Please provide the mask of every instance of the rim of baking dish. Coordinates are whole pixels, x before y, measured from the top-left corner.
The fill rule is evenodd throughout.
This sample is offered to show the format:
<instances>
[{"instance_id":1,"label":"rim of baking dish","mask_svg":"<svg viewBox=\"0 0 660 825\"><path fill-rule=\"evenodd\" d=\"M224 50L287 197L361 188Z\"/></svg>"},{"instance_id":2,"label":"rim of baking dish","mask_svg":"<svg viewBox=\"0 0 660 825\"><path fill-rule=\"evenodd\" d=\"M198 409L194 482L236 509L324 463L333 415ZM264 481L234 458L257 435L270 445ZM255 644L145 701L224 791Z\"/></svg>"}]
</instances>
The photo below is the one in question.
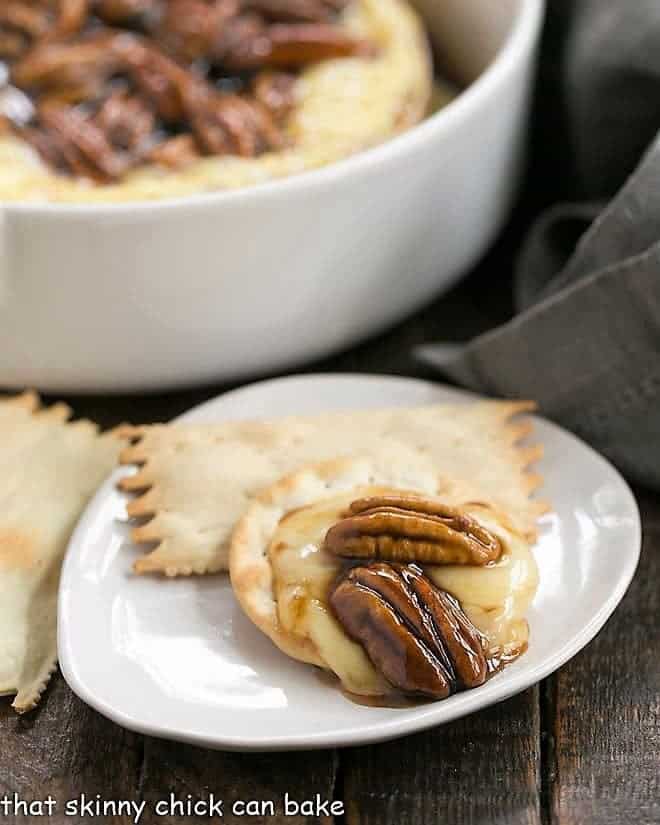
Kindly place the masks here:
<instances>
[{"instance_id":1,"label":"rim of baking dish","mask_svg":"<svg viewBox=\"0 0 660 825\"><path fill-rule=\"evenodd\" d=\"M232 190L219 190L159 199L119 202L73 203L49 202L0 202L0 209L6 213L17 212L29 212L33 214L48 214L54 217L109 214L114 216L139 211L166 211L184 207L192 209L240 203L254 199L267 200L296 192L338 183L347 177L369 172L393 159L415 152L419 146L441 134L451 131L455 123L469 116L480 107L482 101L488 100L526 58L535 46L544 16L545 0L521 0L521 6L513 25L496 56L478 78L441 110L405 132L368 149L322 167L282 178Z\"/></svg>"}]
</instances>

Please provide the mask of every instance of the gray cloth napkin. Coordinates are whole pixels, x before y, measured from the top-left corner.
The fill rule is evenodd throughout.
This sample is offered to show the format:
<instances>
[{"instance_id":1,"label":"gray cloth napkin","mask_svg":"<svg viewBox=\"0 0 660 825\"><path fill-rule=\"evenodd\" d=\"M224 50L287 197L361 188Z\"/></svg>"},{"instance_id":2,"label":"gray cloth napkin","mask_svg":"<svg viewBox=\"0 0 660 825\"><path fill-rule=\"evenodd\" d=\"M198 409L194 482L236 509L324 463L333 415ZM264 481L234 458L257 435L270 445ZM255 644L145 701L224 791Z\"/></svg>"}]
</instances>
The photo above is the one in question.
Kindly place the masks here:
<instances>
[{"instance_id":1,"label":"gray cloth napkin","mask_svg":"<svg viewBox=\"0 0 660 825\"><path fill-rule=\"evenodd\" d=\"M604 207L595 202L554 207L532 229L519 257L516 282L517 317L476 339L464 347L427 344L418 355L461 384L488 394L507 397L529 397L538 401L542 412L580 435L617 464L632 479L660 489L660 138L654 138L660 129L660 2L654 0L587 0L573 4L564 53L563 73L569 144L581 194L600 199L621 182L622 171L639 160L640 141L651 139L651 147L617 195Z\"/></svg>"},{"instance_id":2,"label":"gray cloth napkin","mask_svg":"<svg viewBox=\"0 0 660 825\"><path fill-rule=\"evenodd\" d=\"M563 52L559 91L565 110L568 133L568 148L574 159L577 187L583 197L602 198L612 196L634 168L660 128L660 3L656 0L550 0L550 13L566 20L563 42L546 42L546 57L552 60L552 53Z\"/></svg>"}]
</instances>

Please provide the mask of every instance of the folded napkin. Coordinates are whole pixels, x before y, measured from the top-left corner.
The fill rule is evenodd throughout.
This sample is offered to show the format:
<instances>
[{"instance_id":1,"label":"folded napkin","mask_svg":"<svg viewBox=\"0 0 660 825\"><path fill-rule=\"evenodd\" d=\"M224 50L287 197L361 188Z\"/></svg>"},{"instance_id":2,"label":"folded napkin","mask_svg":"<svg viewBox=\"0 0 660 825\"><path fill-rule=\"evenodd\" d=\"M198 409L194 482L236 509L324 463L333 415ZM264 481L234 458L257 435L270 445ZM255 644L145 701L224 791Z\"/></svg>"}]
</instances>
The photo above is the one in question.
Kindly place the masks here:
<instances>
[{"instance_id":1,"label":"folded napkin","mask_svg":"<svg viewBox=\"0 0 660 825\"><path fill-rule=\"evenodd\" d=\"M651 137L651 145L640 164L607 206L594 202L556 206L540 218L531 232L519 256L516 281L517 317L459 348L430 344L420 349L419 356L461 384L492 395L535 398L542 412L582 436L617 464L632 479L660 489L660 138L654 137L660 129L660 4L655 0L587 0L571 4L555 0L554 16L566 15L566 36L561 67L572 169L579 192L593 199L605 197L639 156L640 142Z\"/></svg>"},{"instance_id":2,"label":"folded napkin","mask_svg":"<svg viewBox=\"0 0 660 825\"><path fill-rule=\"evenodd\" d=\"M656 0L550 0L550 13L557 21L557 39L547 39L545 59L553 63L557 53L562 54L558 91L565 110L569 152L573 156L576 188L583 197L600 198L612 196L632 171L660 128L660 3Z\"/></svg>"}]
</instances>

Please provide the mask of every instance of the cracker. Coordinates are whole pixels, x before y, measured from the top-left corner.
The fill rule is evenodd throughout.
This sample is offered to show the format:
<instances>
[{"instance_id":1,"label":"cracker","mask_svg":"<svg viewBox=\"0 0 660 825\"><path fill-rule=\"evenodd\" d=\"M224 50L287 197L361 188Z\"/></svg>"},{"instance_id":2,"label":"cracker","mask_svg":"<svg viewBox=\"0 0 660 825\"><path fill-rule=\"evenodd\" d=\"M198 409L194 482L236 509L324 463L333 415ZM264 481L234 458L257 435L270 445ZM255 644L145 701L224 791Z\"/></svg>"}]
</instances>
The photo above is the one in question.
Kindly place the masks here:
<instances>
[{"instance_id":1,"label":"cracker","mask_svg":"<svg viewBox=\"0 0 660 825\"><path fill-rule=\"evenodd\" d=\"M137 573L163 573L170 576L211 573L227 569L230 533L251 499L264 488L304 464L390 449L429 457L445 485L461 497L461 490L478 490L481 497L511 515L517 528L533 540L539 515L547 509L543 502L530 498L542 480L528 468L542 455L541 447L520 445L531 432L532 421L516 417L535 408L533 403L486 401L477 403L332 413L308 417L290 417L267 421L228 422L208 425L162 425L126 429L124 434L135 442L122 452L121 463L138 467L136 473L121 480L120 488L137 496L126 505L129 517L147 521L133 528L132 539L137 545L148 545L133 566Z\"/></svg>"},{"instance_id":2,"label":"cracker","mask_svg":"<svg viewBox=\"0 0 660 825\"><path fill-rule=\"evenodd\" d=\"M386 457L362 456L355 458L338 459L305 467L279 480L255 497L238 523L232 535L229 554L232 589L247 616L285 653L295 659L322 667L327 666L308 638L287 633L280 625L273 590L272 567L267 553L272 535L280 520L286 513L319 500L358 488L372 485L436 495L443 485L430 466L424 467L423 462L401 464Z\"/></svg>"},{"instance_id":3,"label":"cracker","mask_svg":"<svg viewBox=\"0 0 660 825\"><path fill-rule=\"evenodd\" d=\"M122 444L116 434L99 435L95 426L89 421L69 422L71 411L64 403L42 408L38 397L31 392L0 401L0 605L0 694L17 694L12 705L19 712L28 711L36 705L56 664L57 593L61 564L70 535L83 508L99 484L112 471Z\"/></svg>"},{"instance_id":4,"label":"cracker","mask_svg":"<svg viewBox=\"0 0 660 825\"><path fill-rule=\"evenodd\" d=\"M277 647L292 658L340 673L336 669L337 659L327 658L328 650L337 651L334 645L325 645L326 655L317 646L309 626L300 625L300 606L296 608L297 632L293 633L282 625L273 580L273 569L269 552L273 537L283 517L304 507L364 488L376 486L431 496L440 496L445 503L457 507L465 506L470 513L484 522L507 546L528 547L525 539L512 528L507 514L479 505L470 505L476 491L447 490L445 481L434 471L431 463L406 461L402 464L391 456L366 456L330 461L304 467L281 479L254 498L233 532L230 549L230 572L233 591L243 610L253 623L272 640ZM475 582L482 576L491 577L495 568L460 567L461 574L471 575ZM377 684L378 676L362 652L352 651L361 658L360 670L370 672L369 681ZM312 574L308 567L299 580L293 599L299 605L300 589ZM510 605L513 599L521 597L513 588L508 588L502 598L502 606ZM353 692L361 692L357 685L344 685ZM462 603L466 610L470 607L463 597ZM337 560L337 572L341 568L342 560ZM538 579L532 578L534 591ZM511 565L505 564L503 570L508 571ZM453 570L450 565L445 568L445 572Z\"/></svg>"}]
</instances>

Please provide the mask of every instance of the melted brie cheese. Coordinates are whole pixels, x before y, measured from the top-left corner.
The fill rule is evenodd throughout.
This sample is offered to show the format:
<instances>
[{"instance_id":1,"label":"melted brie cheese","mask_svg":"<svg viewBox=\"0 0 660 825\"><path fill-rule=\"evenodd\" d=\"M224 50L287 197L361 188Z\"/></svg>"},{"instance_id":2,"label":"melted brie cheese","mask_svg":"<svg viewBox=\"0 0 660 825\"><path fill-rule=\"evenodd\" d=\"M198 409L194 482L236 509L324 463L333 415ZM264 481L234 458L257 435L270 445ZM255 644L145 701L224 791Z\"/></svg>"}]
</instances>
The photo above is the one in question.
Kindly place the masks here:
<instances>
[{"instance_id":1,"label":"melted brie cheese","mask_svg":"<svg viewBox=\"0 0 660 825\"><path fill-rule=\"evenodd\" d=\"M0 200L17 200L76 202L117 202L176 197L222 189L242 188L324 166L384 141L410 125L406 110L416 100L415 112L426 96L431 97L432 76L423 27L417 16L404 0L356 0L345 12L342 25L357 36L368 38L377 44L380 53L374 58L348 58L324 61L306 68L297 83L297 106L288 123L290 148L252 158L229 156L202 158L182 170L172 171L154 166L145 166L131 172L120 182L103 186L53 173L26 143L13 137L0 135ZM454 92L448 87L438 83L432 107L438 108L451 100Z\"/></svg>"},{"instance_id":2,"label":"melted brie cheese","mask_svg":"<svg viewBox=\"0 0 660 825\"><path fill-rule=\"evenodd\" d=\"M443 566L427 566L424 571L440 587L456 597L471 620L487 638L493 655L515 655L526 646L528 635L528 627L525 616L538 586L538 569L528 544L522 537L509 528L504 527L487 507L477 505L466 508L468 513L499 538L504 548L501 558L494 564L483 567L453 565Z\"/></svg>"},{"instance_id":3,"label":"melted brie cheese","mask_svg":"<svg viewBox=\"0 0 660 825\"><path fill-rule=\"evenodd\" d=\"M280 521L268 549L273 575L273 588L280 623L286 632L311 640L323 661L340 679L347 690L362 695L382 695L387 692L387 684L371 663L361 646L348 637L328 607L328 594L343 565L341 560L325 551L322 546L325 535L330 526L340 519L352 501L363 497L400 491L366 486L287 513ZM456 597L471 620L487 638L493 657L515 655L525 648L528 632L525 614L538 585L537 567L527 543L511 530L502 525L485 505L474 505L465 510L500 538L505 549L498 563L484 567L451 565L447 566L424 566L425 572L438 585Z\"/></svg>"},{"instance_id":4,"label":"melted brie cheese","mask_svg":"<svg viewBox=\"0 0 660 825\"><path fill-rule=\"evenodd\" d=\"M273 572L273 589L281 625L288 632L311 640L329 669L337 675L347 690L364 695L382 695L387 692L387 685L371 663L361 646L350 639L329 609L327 602L328 593L342 566L340 560L321 549L328 527L336 522L356 496L351 492L290 512L281 520L270 544L269 555Z\"/></svg>"}]
</instances>

